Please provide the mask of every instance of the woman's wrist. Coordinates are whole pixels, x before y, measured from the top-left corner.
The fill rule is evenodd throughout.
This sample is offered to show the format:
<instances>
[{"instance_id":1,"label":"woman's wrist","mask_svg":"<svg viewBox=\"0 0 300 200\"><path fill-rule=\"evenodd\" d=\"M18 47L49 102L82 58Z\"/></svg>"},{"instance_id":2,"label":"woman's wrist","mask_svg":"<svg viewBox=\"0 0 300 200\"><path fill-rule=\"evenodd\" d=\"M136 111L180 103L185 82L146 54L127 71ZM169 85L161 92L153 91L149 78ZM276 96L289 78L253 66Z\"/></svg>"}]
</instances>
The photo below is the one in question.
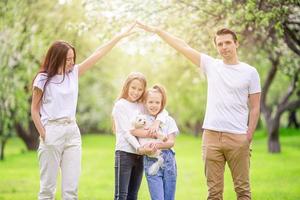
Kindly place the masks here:
<instances>
[{"instance_id":1,"label":"woman's wrist","mask_svg":"<svg viewBox=\"0 0 300 200\"><path fill-rule=\"evenodd\" d=\"M154 27L153 33L157 34L158 35L159 34L161 30L158 28Z\"/></svg>"}]
</instances>

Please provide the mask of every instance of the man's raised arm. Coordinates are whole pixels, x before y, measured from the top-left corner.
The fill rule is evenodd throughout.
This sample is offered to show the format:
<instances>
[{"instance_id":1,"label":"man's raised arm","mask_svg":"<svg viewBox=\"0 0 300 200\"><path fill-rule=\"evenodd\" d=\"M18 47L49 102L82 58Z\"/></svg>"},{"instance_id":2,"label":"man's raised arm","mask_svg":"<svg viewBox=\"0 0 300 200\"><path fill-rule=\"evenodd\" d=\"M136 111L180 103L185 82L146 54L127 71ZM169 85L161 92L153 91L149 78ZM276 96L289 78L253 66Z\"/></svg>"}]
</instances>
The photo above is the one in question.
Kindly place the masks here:
<instances>
[{"instance_id":1,"label":"man's raised arm","mask_svg":"<svg viewBox=\"0 0 300 200\"><path fill-rule=\"evenodd\" d=\"M158 28L151 26L146 25L141 23L142 22L137 22L138 27L139 27L149 32L155 33L159 36L167 43L172 47L182 54L188 59L192 62L199 67L200 67L200 59L201 55L199 51L196 50L189 46L186 42L179 38L174 36L167 32Z\"/></svg>"}]
</instances>

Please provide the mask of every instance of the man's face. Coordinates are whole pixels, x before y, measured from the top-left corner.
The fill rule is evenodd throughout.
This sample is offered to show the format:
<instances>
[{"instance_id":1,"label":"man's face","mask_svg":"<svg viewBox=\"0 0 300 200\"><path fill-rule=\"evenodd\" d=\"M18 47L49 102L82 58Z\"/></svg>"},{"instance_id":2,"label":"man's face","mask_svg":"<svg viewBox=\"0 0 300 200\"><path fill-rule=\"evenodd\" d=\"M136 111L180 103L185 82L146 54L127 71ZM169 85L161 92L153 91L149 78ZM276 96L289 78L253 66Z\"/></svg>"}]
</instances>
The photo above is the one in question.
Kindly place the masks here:
<instances>
[{"instance_id":1,"label":"man's face","mask_svg":"<svg viewBox=\"0 0 300 200\"><path fill-rule=\"evenodd\" d=\"M232 58L236 56L237 52L238 44L238 42L234 42L233 36L230 34L226 34L222 35L216 36L216 40L215 38L216 43L216 47L218 51L218 52L223 58L223 59L227 60Z\"/></svg>"}]
</instances>

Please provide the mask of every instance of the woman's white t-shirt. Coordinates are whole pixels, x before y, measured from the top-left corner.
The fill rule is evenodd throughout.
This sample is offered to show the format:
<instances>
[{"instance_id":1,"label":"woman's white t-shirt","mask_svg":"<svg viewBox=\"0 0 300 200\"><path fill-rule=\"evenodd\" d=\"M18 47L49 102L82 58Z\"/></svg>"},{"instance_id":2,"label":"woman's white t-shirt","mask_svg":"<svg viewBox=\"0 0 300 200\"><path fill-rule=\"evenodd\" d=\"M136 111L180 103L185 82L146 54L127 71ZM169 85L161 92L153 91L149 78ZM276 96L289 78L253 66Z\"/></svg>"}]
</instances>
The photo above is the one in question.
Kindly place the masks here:
<instances>
[{"instance_id":1,"label":"woman's white t-shirt","mask_svg":"<svg viewBox=\"0 0 300 200\"><path fill-rule=\"evenodd\" d=\"M43 96L40 109L41 121L44 126L48 120L54 120L67 117L68 118L75 119L76 110L78 95L78 67L79 66L75 65L72 70L68 72L63 75L56 75L47 83L46 88L44 88L47 78L47 73L39 73L34 81L33 86L38 88L43 91Z\"/></svg>"}]
</instances>

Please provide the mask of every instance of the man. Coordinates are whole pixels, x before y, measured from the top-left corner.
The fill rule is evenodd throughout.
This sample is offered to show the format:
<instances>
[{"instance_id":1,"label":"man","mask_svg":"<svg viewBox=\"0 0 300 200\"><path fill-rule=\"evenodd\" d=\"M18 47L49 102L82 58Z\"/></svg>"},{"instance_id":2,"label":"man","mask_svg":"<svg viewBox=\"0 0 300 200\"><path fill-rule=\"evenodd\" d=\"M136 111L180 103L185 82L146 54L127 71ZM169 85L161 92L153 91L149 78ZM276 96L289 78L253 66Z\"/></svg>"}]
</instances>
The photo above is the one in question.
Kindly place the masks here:
<instances>
[{"instance_id":1,"label":"man","mask_svg":"<svg viewBox=\"0 0 300 200\"><path fill-rule=\"evenodd\" d=\"M204 130L202 146L208 190L208 199L223 199L223 188L225 163L227 162L231 172L238 200L245 200L251 199L249 176L250 158L250 144L258 121L260 110L260 96L261 90L259 76L255 68L238 60L237 50L239 44L235 33L228 29L222 29L217 32L214 39L215 46L222 60L213 58L192 48L182 40L158 28L145 25L138 22L139 27L147 31L155 33L163 39L167 43L199 67L203 71L207 78L208 84L208 88L206 112L203 127Z\"/></svg>"}]
</instances>

